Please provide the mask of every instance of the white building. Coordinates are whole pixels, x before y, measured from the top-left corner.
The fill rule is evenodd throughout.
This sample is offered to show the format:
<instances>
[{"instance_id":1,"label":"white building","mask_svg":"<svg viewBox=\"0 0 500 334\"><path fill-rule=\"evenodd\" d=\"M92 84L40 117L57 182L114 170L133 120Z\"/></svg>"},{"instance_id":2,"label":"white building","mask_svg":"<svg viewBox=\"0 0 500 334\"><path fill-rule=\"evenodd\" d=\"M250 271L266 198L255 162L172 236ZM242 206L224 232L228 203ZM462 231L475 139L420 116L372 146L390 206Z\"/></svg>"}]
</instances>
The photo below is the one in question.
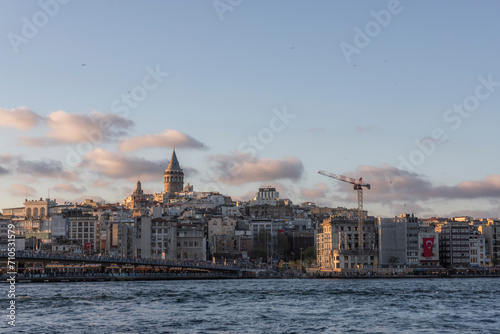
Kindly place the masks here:
<instances>
[{"instance_id":1,"label":"white building","mask_svg":"<svg viewBox=\"0 0 500 334\"><path fill-rule=\"evenodd\" d=\"M95 216L88 214L84 214L77 210L73 210L68 213L68 238L73 241L79 244L86 250L97 250L98 232L98 220Z\"/></svg>"},{"instance_id":2,"label":"white building","mask_svg":"<svg viewBox=\"0 0 500 334\"><path fill-rule=\"evenodd\" d=\"M486 239L485 236L478 234L471 234L469 237L469 245L470 263L470 267L486 267L486 248L485 243Z\"/></svg>"},{"instance_id":3,"label":"white building","mask_svg":"<svg viewBox=\"0 0 500 334\"><path fill-rule=\"evenodd\" d=\"M276 188L269 186L264 186L266 187L261 187L257 193L256 192L256 197L251 201L249 203L250 206L257 205L269 205L273 206L277 205L279 198L279 192L276 191Z\"/></svg>"},{"instance_id":4,"label":"white building","mask_svg":"<svg viewBox=\"0 0 500 334\"><path fill-rule=\"evenodd\" d=\"M332 215L324 220L322 224L322 233L317 233L317 260L321 271L333 271L337 272L346 271L354 271L362 269L370 269L377 268L378 264L378 242L376 220L372 217L368 217L364 220L363 233L364 243L362 251L359 247L358 239L359 235L357 219L348 219Z\"/></svg>"}]
</instances>

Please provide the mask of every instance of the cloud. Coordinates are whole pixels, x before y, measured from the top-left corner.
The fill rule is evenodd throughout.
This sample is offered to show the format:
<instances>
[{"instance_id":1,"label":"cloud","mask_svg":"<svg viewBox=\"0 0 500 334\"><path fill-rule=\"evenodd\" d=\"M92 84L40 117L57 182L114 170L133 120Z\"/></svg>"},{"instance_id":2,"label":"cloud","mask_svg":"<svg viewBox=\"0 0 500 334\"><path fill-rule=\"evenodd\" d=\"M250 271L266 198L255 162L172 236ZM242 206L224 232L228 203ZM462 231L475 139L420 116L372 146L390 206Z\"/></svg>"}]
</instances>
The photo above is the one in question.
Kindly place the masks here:
<instances>
[{"instance_id":1,"label":"cloud","mask_svg":"<svg viewBox=\"0 0 500 334\"><path fill-rule=\"evenodd\" d=\"M199 174L199 172L196 168L188 167L181 167L183 170L185 179L186 178L191 178Z\"/></svg>"},{"instance_id":2,"label":"cloud","mask_svg":"<svg viewBox=\"0 0 500 334\"><path fill-rule=\"evenodd\" d=\"M212 169L219 181L226 184L239 185L252 182L272 181L282 179L297 180L302 177L304 170L303 164L300 159L293 157L285 157L282 159L273 159L269 158L259 159L249 154L237 152L236 153L221 155L213 155L208 157L213 164Z\"/></svg>"},{"instance_id":3,"label":"cloud","mask_svg":"<svg viewBox=\"0 0 500 334\"><path fill-rule=\"evenodd\" d=\"M79 178L75 171L64 169L63 165L60 161L52 160L43 160L39 161L25 160L21 157L15 158L15 169L18 174L22 174L27 175L34 177L61 178L65 180L78 180Z\"/></svg>"},{"instance_id":4,"label":"cloud","mask_svg":"<svg viewBox=\"0 0 500 334\"><path fill-rule=\"evenodd\" d=\"M15 196L35 197L36 193L36 190L30 186L17 184L14 184L10 186L10 187L7 191L10 195Z\"/></svg>"},{"instance_id":5,"label":"cloud","mask_svg":"<svg viewBox=\"0 0 500 334\"><path fill-rule=\"evenodd\" d=\"M378 127L373 125L368 125L370 126L357 126L356 128L356 132L359 133L366 133L373 132L378 130Z\"/></svg>"},{"instance_id":6,"label":"cloud","mask_svg":"<svg viewBox=\"0 0 500 334\"><path fill-rule=\"evenodd\" d=\"M44 118L34 112L30 110L25 107L19 107L18 109L9 109L11 110L0 108L0 127L12 127L23 131L27 131L37 126Z\"/></svg>"},{"instance_id":7,"label":"cloud","mask_svg":"<svg viewBox=\"0 0 500 334\"><path fill-rule=\"evenodd\" d=\"M10 163L15 157L14 155L6 153L2 154L0 154L0 163Z\"/></svg>"},{"instance_id":8,"label":"cloud","mask_svg":"<svg viewBox=\"0 0 500 334\"><path fill-rule=\"evenodd\" d=\"M5 170L10 173L14 172L20 175L38 178L51 178L55 179L60 178L70 181L75 181L79 179L77 173L73 170L65 169L62 163L59 161L47 159L41 160L26 160L23 156L19 155L2 154L0 157L0 163L7 165L9 170L6 169L0 166L0 175L2 174L1 169Z\"/></svg>"},{"instance_id":9,"label":"cloud","mask_svg":"<svg viewBox=\"0 0 500 334\"><path fill-rule=\"evenodd\" d=\"M86 191L86 187L82 186L79 188L71 184L66 183L64 184L59 184L52 188L54 190L57 192L74 193L82 193Z\"/></svg>"},{"instance_id":10,"label":"cloud","mask_svg":"<svg viewBox=\"0 0 500 334\"><path fill-rule=\"evenodd\" d=\"M1 166L0 167L0 176L3 175L5 175L10 173L9 170L8 170L5 168Z\"/></svg>"},{"instance_id":11,"label":"cloud","mask_svg":"<svg viewBox=\"0 0 500 334\"><path fill-rule=\"evenodd\" d=\"M152 134L126 139L121 143L119 147L122 152L127 152L136 151L143 148L154 147L159 147L170 148L174 146L181 148L206 149L204 144L190 136L177 130L168 129L161 134Z\"/></svg>"},{"instance_id":12,"label":"cloud","mask_svg":"<svg viewBox=\"0 0 500 334\"><path fill-rule=\"evenodd\" d=\"M423 175L403 170L387 165L380 167L375 167L363 165L358 167L354 173L346 174L355 178L363 177L363 180L371 185L371 189L365 191L365 201L370 202L376 202L385 204L394 203L402 203L407 205L416 201L426 201L433 199L455 200L460 199L500 198L500 175L489 175L482 180L464 181L458 184L450 186L433 184ZM352 186L343 182L339 182L340 187L346 192L350 192L349 198L354 200L356 196L356 192L352 190Z\"/></svg>"},{"instance_id":13,"label":"cloud","mask_svg":"<svg viewBox=\"0 0 500 334\"><path fill-rule=\"evenodd\" d=\"M496 208L492 209L487 209L489 210L481 209L461 210L452 212L448 215L446 216L452 217L469 216L471 217L480 219L481 218L496 218L500 217L500 208Z\"/></svg>"},{"instance_id":14,"label":"cloud","mask_svg":"<svg viewBox=\"0 0 500 334\"><path fill-rule=\"evenodd\" d=\"M115 153L98 148L85 155L80 165L80 167L88 168L98 173L113 179L122 179L137 180L138 175L141 181L149 181L162 179L164 170L168 164L168 160L151 161L146 159L134 156L129 156L119 153Z\"/></svg>"},{"instance_id":15,"label":"cloud","mask_svg":"<svg viewBox=\"0 0 500 334\"><path fill-rule=\"evenodd\" d=\"M305 199L322 199L326 197L329 190L329 188L325 183L321 182L314 185L313 188L309 189L305 188L301 188L301 197Z\"/></svg>"},{"instance_id":16,"label":"cloud","mask_svg":"<svg viewBox=\"0 0 500 334\"><path fill-rule=\"evenodd\" d=\"M126 134L128 129L132 127L133 122L116 114L107 114L97 111L93 111L88 114L71 114L59 109L59 111L50 113L46 118L46 123L49 128L45 137L30 137L26 136L20 138L20 143L27 146L37 147L70 143L90 142L90 143L111 141Z\"/></svg>"}]
</instances>

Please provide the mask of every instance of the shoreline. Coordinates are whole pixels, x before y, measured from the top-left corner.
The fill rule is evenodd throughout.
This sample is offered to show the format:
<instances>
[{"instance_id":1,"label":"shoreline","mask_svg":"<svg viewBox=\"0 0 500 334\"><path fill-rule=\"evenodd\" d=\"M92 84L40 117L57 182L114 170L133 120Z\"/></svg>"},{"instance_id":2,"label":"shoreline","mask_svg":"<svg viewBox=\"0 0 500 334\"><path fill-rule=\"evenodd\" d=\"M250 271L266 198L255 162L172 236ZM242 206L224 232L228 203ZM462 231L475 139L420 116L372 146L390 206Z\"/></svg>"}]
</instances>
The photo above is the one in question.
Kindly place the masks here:
<instances>
[{"instance_id":1,"label":"shoreline","mask_svg":"<svg viewBox=\"0 0 500 334\"><path fill-rule=\"evenodd\" d=\"M127 276L72 276L50 277L16 277L16 283L24 284L25 283L62 283L85 282L104 282L137 281L157 281L180 280L216 280L239 279L260 279L264 280L269 279L309 279L332 280L339 279L343 280L348 279L438 279L459 279L482 278L500 278L500 275L410 275L378 276L286 276L282 276L278 277L274 276L245 277L225 275L196 275L191 276L187 275L167 275ZM6 277L2 277L2 283L9 283Z\"/></svg>"}]
</instances>

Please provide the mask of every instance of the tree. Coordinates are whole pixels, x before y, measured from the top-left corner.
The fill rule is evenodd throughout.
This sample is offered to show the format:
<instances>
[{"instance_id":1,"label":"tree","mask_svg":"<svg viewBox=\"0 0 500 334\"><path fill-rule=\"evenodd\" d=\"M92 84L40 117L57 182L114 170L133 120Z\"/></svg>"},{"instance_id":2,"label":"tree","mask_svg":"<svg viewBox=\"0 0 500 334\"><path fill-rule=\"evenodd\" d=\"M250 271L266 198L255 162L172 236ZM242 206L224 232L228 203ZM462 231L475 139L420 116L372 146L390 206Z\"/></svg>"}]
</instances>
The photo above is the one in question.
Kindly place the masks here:
<instances>
[{"instance_id":1,"label":"tree","mask_svg":"<svg viewBox=\"0 0 500 334\"><path fill-rule=\"evenodd\" d=\"M494 257L496 258L492 258L491 262L494 267L496 267L500 262L500 258Z\"/></svg>"},{"instance_id":2,"label":"tree","mask_svg":"<svg viewBox=\"0 0 500 334\"><path fill-rule=\"evenodd\" d=\"M306 248L304 252L304 259L307 260L315 260L316 258L316 248L315 246L311 246L311 247Z\"/></svg>"}]
</instances>

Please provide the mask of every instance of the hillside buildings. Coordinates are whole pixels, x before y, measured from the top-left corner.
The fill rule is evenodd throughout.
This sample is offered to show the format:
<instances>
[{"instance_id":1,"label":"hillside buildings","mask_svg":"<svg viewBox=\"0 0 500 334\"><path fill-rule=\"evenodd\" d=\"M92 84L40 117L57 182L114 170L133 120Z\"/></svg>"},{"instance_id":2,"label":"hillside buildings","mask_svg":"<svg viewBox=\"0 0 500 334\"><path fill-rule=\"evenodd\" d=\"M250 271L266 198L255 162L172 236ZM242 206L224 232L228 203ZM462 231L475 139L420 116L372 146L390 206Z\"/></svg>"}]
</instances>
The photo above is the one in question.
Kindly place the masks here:
<instances>
[{"instance_id":1,"label":"hillside buildings","mask_svg":"<svg viewBox=\"0 0 500 334\"><path fill-rule=\"evenodd\" d=\"M362 211L363 231L358 231L358 209L318 207L310 201L296 206L288 199L282 197L273 185L261 186L251 201L234 201L228 196L215 192L198 192L192 184L184 185L184 174L174 148L168 165L163 174L163 185L158 185L162 192L147 195L138 179L134 192L120 203L98 203L89 199L82 203L58 203L50 198L25 201L22 206L4 209L0 218L0 249L7 249L8 224L15 226L17 248L69 254L76 253L186 261L208 261L243 260L275 266L280 262L299 260L306 249L315 249L316 257L312 266L322 272L340 273L347 272L369 272L377 270L452 268L460 269L492 267L500 256L500 219L481 220L468 217L418 219L412 214L405 213L393 218L376 218L368 215L368 211ZM359 247L359 233L363 233L363 247Z\"/></svg>"}]
</instances>

